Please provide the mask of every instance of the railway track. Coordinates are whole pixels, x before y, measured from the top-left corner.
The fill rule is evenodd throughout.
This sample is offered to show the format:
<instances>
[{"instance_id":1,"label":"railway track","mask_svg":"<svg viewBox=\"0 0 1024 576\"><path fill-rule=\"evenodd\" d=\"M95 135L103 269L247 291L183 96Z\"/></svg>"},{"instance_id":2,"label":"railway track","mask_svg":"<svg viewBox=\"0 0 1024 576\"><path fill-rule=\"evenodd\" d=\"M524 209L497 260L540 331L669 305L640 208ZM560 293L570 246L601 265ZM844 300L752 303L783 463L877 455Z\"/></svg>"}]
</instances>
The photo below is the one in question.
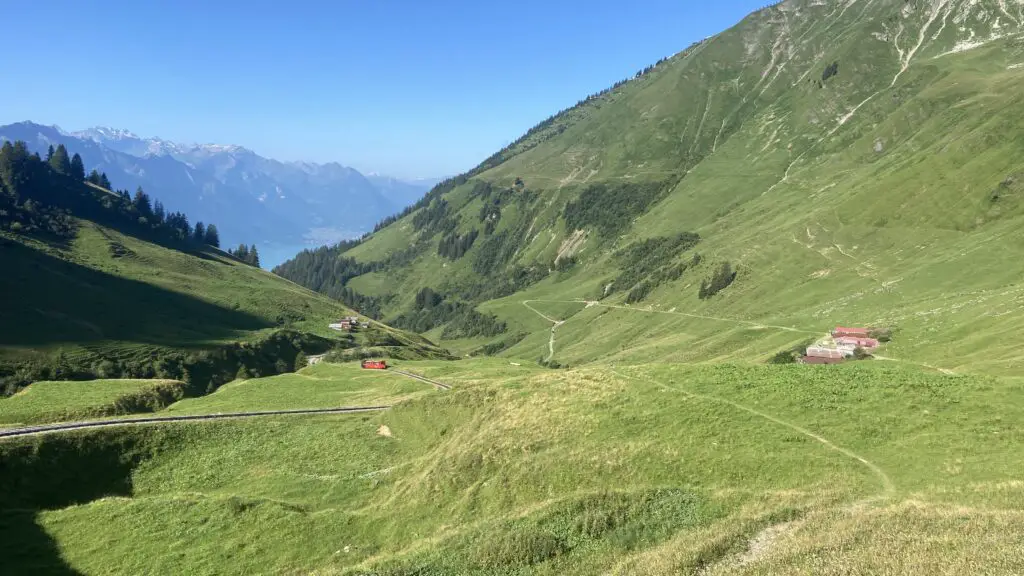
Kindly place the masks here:
<instances>
[{"instance_id":1,"label":"railway track","mask_svg":"<svg viewBox=\"0 0 1024 576\"><path fill-rule=\"evenodd\" d=\"M92 428L155 424L165 423L267 417L272 416L339 414L383 411L389 409L390 405L378 406L279 410L238 412L201 415L164 416L125 418L95 421L69 422L0 430L0 439ZM405 370L391 369L390 371L430 385L442 390L450 390L451 386Z\"/></svg>"},{"instance_id":2,"label":"railway track","mask_svg":"<svg viewBox=\"0 0 1024 576\"><path fill-rule=\"evenodd\" d=\"M4 430L0 430L0 438L4 438L92 428L163 423L189 421L202 421L290 415L336 414L382 411L388 409L390 405L381 406L286 410L240 412L200 415L165 416L138 418L125 418L97 421L74 422L34 426Z\"/></svg>"},{"instance_id":3,"label":"railway track","mask_svg":"<svg viewBox=\"0 0 1024 576\"><path fill-rule=\"evenodd\" d=\"M422 376L420 375L402 370L391 368L389 371L429 384L441 390L450 390L451 386Z\"/></svg>"}]
</instances>

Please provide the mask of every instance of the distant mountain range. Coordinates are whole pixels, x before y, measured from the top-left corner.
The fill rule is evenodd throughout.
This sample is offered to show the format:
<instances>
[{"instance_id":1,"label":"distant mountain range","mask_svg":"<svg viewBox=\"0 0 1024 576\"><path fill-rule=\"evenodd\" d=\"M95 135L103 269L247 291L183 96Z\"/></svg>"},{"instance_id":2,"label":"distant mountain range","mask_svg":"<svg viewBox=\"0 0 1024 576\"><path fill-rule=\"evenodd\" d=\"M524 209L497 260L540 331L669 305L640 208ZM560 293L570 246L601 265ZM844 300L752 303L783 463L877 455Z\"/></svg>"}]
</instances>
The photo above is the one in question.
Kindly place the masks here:
<instances>
[{"instance_id":1,"label":"distant mountain range","mask_svg":"<svg viewBox=\"0 0 1024 576\"><path fill-rule=\"evenodd\" d=\"M127 130L101 127L75 132L29 122L20 122L0 127L0 140L25 140L32 150L44 153L49 145L64 144L71 154L80 153L87 170L105 171L115 188L133 191L140 186L171 209L185 212L197 221L217 223L224 246L250 242L284 253L309 245L328 244L372 230L374 223L416 201L439 180L431 179L406 180L374 174L367 176L352 168L336 163L283 162L262 157L242 146L214 144L188 145L155 138L142 138ZM279 258L270 257L267 265Z\"/></svg>"}]
</instances>

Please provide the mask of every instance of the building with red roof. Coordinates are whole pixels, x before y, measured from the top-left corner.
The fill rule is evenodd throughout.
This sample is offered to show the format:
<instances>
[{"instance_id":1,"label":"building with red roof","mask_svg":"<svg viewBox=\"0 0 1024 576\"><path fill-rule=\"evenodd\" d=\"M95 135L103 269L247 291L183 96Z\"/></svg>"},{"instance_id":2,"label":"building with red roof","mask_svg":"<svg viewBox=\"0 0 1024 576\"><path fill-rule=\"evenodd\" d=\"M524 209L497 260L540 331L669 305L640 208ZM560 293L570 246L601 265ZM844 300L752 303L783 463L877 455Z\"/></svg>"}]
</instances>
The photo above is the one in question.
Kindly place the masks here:
<instances>
[{"instance_id":1,"label":"building with red roof","mask_svg":"<svg viewBox=\"0 0 1024 576\"><path fill-rule=\"evenodd\" d=\"M836 337L847 336L868 338L869 334L869 329L865 328L849 327L841 327L837 326L832 332L832 336Z\"/></svg>"},{"instance_id":2,"label":"building with red roof","mask_svg":"<svg viewBox=\"0 0 1024 576\"><path fill-rule=\"evenodd\" d=\"M859 347L867 349L877 348L880 342L876 339L865 337L845 336L835 337L835 343L841 347L846 346Z\"/></svg>"}]
</instances>

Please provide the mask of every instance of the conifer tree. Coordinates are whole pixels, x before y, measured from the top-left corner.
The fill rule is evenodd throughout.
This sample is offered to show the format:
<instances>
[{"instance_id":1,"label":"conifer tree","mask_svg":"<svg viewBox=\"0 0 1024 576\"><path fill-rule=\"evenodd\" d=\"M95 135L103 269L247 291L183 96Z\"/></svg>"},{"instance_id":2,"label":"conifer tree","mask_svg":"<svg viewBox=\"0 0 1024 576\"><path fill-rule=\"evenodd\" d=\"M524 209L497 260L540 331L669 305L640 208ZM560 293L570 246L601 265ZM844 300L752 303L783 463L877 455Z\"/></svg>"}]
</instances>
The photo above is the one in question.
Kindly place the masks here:
<instances>
[{"instance_id":1,"label":"conifer tree","mask_svg":"<svg viewBox=\"0 0 1024 576\"><path fill-rule=\"evenodd\" d=\"M260 267L260 263L257 248L255 244L252 244L249 250L248 257L248 261L252 266L256 267Z\"/></svg>"},{"instance_id":2,"label":"conifer tree","mask_svg":"<svg viewBox=\"0 0 1024 576\"><path fill-rule=\"evenodd\" d=\"M77 153L75 153L72 158L70 164L70 175L78 181L80 182L85 180L86 176L84 164L81 156Z\"/></svg>"},{"instance_id":3,"label":"conifer tree","mask_svg":"<svg viewBox=\"0 0 1024 576\"><path fill-rule=\"evenodd\" d=\"M53 156L55 152L55 150L52 144L50 144L48 148L47 154L45 158L46 162L51 162L50 161Z\"/></svg>"},{"instance_id":4,"label":"conifer tree","mask_svg":"<svg viewBox=\"0 0 1024 576\"><path fill-rule=\"evenodd\" d=\"M54 153L50 158L49 161L51 168L59 174L70 175L71 171L71 162L65 146L61 143L56 149Z\"/></svg>"},{"instance_id":5,"label":"conifer tree","mask_svg":"<svg viewBox=\"0 0 1024 576\"><path fill-rule=\"evenodd\" d=\"M141 187L138 187L134 197L133 204L136 210L143 216L148 216L152 215L152 208L149 196L146 194Z\"/></svg>"},{"instance_id":6,"label":"conifer tree","mask_svg":"<svg viewBox=\"0 0 1024 576\"><path fill-rule=\"evenodd\" d=\"M219 234L216 226L212 223L206 226L205 243L208 245L219 248L220 246Z\"/></svg>"},{"instance_id":7,"label":"conifer tree","mask_svg":"<svg viewBox=\"0 0 1024 576\"><path fill-rule=\"evenodd\" d=\"M160 200L156 200L154 204L153 210L153 214L154 220L158 225L162 224L165 220L166 214L164 206ZM104 174L101 178L106 176Z\"/></svg>"}]
</instances>

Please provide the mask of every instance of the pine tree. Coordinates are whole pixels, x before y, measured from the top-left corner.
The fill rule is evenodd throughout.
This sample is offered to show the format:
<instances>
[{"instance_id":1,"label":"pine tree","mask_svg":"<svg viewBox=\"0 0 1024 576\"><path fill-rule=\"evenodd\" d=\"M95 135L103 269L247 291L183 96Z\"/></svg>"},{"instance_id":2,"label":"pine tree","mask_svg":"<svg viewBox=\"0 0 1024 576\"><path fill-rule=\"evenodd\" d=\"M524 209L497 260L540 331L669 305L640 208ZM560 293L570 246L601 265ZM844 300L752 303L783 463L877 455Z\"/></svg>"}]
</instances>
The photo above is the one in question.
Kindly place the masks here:
<instances>
[{"instance_id":1,"label":"pine tree","mask_svg":"<svg viewBox=\"0 0 1024 576\"><path fill-rule=\"evenodd\" d=\"M101 184L100 176L98 172L94 168L89 174L87 178L88 182L98 186Z\"/></svg>"},{"instance_id":2,"label":"pine tree","mask_svg":"<svg viewBox=\"0 0 1024 576\"><path fill-rule=\"evenodd\" d=\"M235 250L234 255L235 257L244 262L248 263L249 259L249 251L247 246L241 243L238 248Z\"/></svg>"},{"instance_id":3,"label":"pine tree","mask_svg":"<svg viewBox=\"0 0 1024 576\"><path fill-rule=\"evenodd\" d=\"M80 182L85 180L86 175L83 161L81 157L78 153L75 153L72 158L70 164L70 175L78 181Z\"/></svg>"},{"instance_id":4,"label":"pine tree","mask_svg":"<svg viewBox=\"0 0 1024 576\"><path fill-rule=\"evenodd\" d=\"M219 234L216 226L212 223L206 226L205 243L208 245L219 248L220 246Z\"/></svg>"},{"instance_id":5,"label":"pine tree","mask_svg":"<svg viewBox=\"0 0 1024 576\"><path fill-rule=\"evenodd\" d=\"M105 172L100 174L100 180L99 185L104 188L108 190L112 190L112 186Z\"/></svg>"},{"instance_id":6,"label":"pine tree","mask_svg":"<svg viewBox=\"0 0 1024 576\"><path fill-rule=\"evenodd\" d=\"M49 161L51 168L58 173L68 175L71 173L71 163L66 148L63 144L59 144Z\"/></svg>"},{"instance_id":7,"label":"pine tree","mask_svg":"<svg viewBox=\"0 0 1024 576\"><path fill-rule=\"evenodd\" d=\"M160 225L164 223L166 216L165 208L160 200L156 200L154 204L153 211L153 217L156 224ZM102 178L105 177L105 174L100 177Z\"/></svg>"},{"instance_id":8,"label":"pine tree","mask_svg":"<svg viewBox=\"0 0 1024 576\"><path fill-rule=\"evenodd\" d=\"M257 248L255 244L252 244L249 250L248 257L248 263L255 267L260 267L260 263Z\"/></svg>"},{"instance_id":9,"label":"pine tree","mask_svg":"<svg viewBox=\"0 0 1024 576\"><path fill-rule=\"evenodd\" d=\"M134 197L133 204L136 210L143 216L152 216L152 209L150 199L141 187L138 187Z\"/></svg>"},{"instance_id":10,"label":"pine tree","mask_svg":"<svg viewBox=\"0 0 1024 576\"><path fill-rule=\"evenodd\" d=\"M45 158L46 162L51 162L50 161L53 156L55 152L55 150L52 144L50 144L48 148L47 154Z\"/></svg>"},{"instance_id":11,"label":"pine tree","mask_svg":"<svg viewBox=\"0 0 1024 576\"><path fill-rule=\"evenodd\" d=\"M200 221L195 224L193 235L193 239L197 242L201 243L205 241L206 231L205 225Z\"/></svg>"}]
</instances>

